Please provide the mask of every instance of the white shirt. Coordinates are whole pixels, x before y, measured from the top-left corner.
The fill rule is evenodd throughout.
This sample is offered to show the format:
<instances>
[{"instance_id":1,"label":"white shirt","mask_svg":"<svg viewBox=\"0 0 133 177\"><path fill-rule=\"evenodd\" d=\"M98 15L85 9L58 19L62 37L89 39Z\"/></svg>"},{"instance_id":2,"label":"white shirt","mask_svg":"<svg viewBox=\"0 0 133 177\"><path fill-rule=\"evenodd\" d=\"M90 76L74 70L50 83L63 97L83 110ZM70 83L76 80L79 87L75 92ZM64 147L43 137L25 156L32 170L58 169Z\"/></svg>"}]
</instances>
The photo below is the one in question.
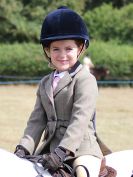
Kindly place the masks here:
<instances>
[{"instance_id":1,"label":"white shirt","mask_svg":"<svg viewBox=\"0 0 133 177\"><path fill-rule=\"evenodd\" d=\"M57 69L54 73L54 77L58 76L60 79L63 78L64 74L65 76L66 71L65 71L58 73Z\"/></svg>"}]
</instances>

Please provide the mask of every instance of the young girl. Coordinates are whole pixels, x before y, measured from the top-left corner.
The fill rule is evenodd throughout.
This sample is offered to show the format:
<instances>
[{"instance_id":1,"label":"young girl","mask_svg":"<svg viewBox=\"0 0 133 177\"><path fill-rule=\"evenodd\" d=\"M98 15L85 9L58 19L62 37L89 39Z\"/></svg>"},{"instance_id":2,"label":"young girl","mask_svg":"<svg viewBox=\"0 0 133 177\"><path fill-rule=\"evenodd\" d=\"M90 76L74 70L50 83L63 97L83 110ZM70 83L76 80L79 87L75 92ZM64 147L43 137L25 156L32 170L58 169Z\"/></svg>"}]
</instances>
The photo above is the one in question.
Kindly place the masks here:
<instances>
[{"instance_id":1,"label":"young girl","mask_svg":"<svg viewBox=\"0 0 133 177\"><path fill-rule=\"evenodd\" d=\"M44 166L44 169L48 168L53 171L57 170L62 164L68 160L75 166L84 163L87 159L100 158L104 157L97 141L93 120L93 116L96 108L96 100L98 93L97 84L95 79L86 68L82 66L79 61L80 56L89 45L89 39L86 27L80 16L76 13L68 8L62 7L48 14L43 23L41 33L40 41L49 63L54 69L51 74L44 76L39 85L35 107L30 117L25 130L24 135L21 139L19 144L16 149L16 153L19 157L23 157L28 154L42 154L42 158L38 161ZM78 177L87 176L81 168L77 173ZM43 132L44 134L42 145L38 148L37 147ZM100 165L100 161L97 170L95 168L95 175L98 176Z\"/></svg>"}]
</instances>

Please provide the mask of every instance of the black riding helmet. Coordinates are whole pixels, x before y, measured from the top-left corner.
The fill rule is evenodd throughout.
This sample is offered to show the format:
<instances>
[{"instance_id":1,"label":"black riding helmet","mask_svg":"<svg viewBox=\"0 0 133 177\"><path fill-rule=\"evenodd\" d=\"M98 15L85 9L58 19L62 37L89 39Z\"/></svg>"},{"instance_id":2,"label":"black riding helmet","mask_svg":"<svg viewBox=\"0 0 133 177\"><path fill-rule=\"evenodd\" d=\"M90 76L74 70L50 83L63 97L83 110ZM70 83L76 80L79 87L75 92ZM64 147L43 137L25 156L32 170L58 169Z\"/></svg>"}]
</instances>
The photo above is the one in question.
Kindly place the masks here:
<instances>
[{"instance_id":1,"label":"black riding helmet","mask_svg":"<svg viewBox=\"0 0 133 177\"><path fill-rule=\"evenodd\" d=\"M56 40L71 39L78 39L83 40L83 44L84 42L86 49L89 45L89 38L86 26L84 22L80 16L75 12L71 10L66 7L61 7L56 10L48 14L44 20L42 26L40 38L40 43L45 47L47 47L51 42Z\"/></svg>"}]
</instances>

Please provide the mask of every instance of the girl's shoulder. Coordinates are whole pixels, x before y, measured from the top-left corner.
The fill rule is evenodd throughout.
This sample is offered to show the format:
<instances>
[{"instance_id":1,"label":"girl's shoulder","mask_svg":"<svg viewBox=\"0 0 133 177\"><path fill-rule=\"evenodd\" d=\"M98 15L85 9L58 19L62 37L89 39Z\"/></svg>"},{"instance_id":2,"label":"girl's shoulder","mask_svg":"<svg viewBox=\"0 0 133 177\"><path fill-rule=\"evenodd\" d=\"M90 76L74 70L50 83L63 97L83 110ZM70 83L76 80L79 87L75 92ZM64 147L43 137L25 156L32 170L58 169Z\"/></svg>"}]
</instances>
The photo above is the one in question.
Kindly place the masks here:
<instances>
[{"instance_id":1,"label":"girl's shoulder","mask_svg":"<svg viewBox=\"0 0 133 177\"><path fill-rule=\"evenodd\" d=\"M54 72L52 72L42 77L41 81L40 79L40 84L44 84L45 82L51 78L52 79Z\"/></svg>"},{"instance_id":2,"label":"girl's shoulder","mask_svg":"<svg viewBox=\"0 0 133 177\"><path fill-rule=\"evenodd\" d=\"M85 66L83 66L79 72L75 75L78 79L79 78L84 79L82 78L87 79L94 79L95 81L95 78Z\"/></svg>"}]
</instances>

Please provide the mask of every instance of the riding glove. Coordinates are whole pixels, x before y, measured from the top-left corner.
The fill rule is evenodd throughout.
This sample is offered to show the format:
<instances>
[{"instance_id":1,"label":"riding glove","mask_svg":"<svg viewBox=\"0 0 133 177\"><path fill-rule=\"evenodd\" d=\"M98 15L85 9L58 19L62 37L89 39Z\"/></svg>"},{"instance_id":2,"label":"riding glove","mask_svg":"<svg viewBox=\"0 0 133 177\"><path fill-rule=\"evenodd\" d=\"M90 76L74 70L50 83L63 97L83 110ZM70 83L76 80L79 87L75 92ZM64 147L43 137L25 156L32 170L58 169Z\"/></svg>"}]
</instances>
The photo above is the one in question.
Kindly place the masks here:
<instances>
[{"instance_id":1,"label":"riding glove","mask_svg":"<svg viewBox=\"0 0 133 177\"><path fill-rule=\"evenodd\" d=\"M46 169L48 169L54 172L55 171L60 167L62 167L63 163L66 158L70 153L69 151L64 149L65 148L59 147L57 147L54 152L48 153L49 154L39 155L26 155L25 158L30 161L34 163L38 163L42 164L42 166L44 167L44 171Z\"/></svg>"},{"instance_id":2,"label":"riding glove","mask_svg":"<svg viewBox=\"0 0 133 177\"><path fill-rule=\"evenodd\" d=\"M63 163L67 156L66 150L60 147L59 147L55 149L55 151L48 154L46 154L42 156L42 160L41 162L44 168L45 169L49 169L55 171L60 167L61 167Z\"/></svg>"},{"instance_id":3,"label":"riding glove","mask_svg":"<svg viewBox=\"0 0 133 177\"><path fill-rule=\"evenodd\" d=\"M23 146L19 145L18 144L14 153L15 154L19 157L21 158L25 158L27 154L28 156L30 154Z\"/></svg>"}]
</instances>

